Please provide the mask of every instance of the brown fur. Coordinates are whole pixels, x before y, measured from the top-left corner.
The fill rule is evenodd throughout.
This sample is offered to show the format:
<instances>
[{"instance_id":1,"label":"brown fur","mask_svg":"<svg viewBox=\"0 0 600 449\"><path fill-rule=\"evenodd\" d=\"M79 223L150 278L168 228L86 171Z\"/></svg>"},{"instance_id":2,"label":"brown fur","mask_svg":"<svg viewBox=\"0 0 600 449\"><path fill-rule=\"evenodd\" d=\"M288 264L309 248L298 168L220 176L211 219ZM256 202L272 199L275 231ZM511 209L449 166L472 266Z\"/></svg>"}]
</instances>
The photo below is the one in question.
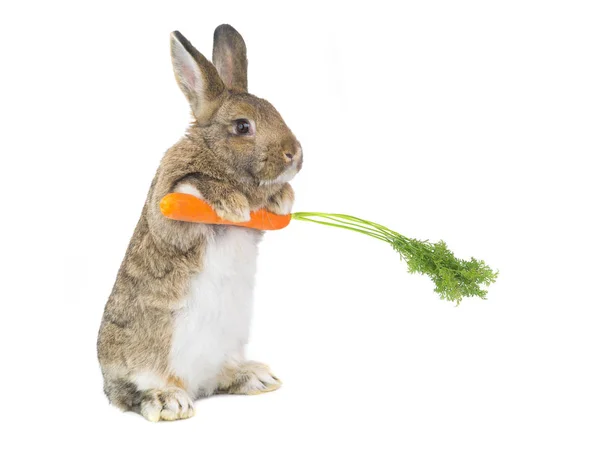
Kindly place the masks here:
<instances>
[{"instance_id":1,"label":"brown fur","mask_svg":"<svg viewBox=\"0 0 600 449\"><path fill-rule=\"evenodd\" d=\"M173 221L165 218L159 211L159 200L183 182L192 184L223 218L240 221L245 212L263 207L279 213L283 199L293 200L293 191L287 183L269 183L290 166L289 155L293 155L299 169L301 165L301 149L296 139L272 105L246 92L246 50L240 35L230 26L220 26L215 33L215 59L218 70L178 32L172 34L172 47L181 44L196 61L203 80L202 90L191 90L174 60L176 78L192 109L194 120L184 137L166 152L151 185L140 219L135 229L106 306L98 337L98 355L105 383L105 392L113 404L125 410L138 410L143 402L163 397L155 392L138 391L132 380L136 374L147 371L162 377L167 385L184 389L183 382L170 372L169 354L173 317L188 289L191 276L202 270L202 259L207 239L221 231L220 227ZM240 118L252 119L256 125L256 135L252 137L235 135L232 131L234 121Z\"/></svg>"},{"instance_id":2,"label":"brown fur","mask_svg":"<svg viewBox=\"0 0 600 449\"><path fill-rule=\"evenodd\" d=\"M176 376L172 375L170 375L167 380L167 383L175 387L180 388L185 390L186 387L184 381L180 378Z\"/></svg>"}]
</instances>

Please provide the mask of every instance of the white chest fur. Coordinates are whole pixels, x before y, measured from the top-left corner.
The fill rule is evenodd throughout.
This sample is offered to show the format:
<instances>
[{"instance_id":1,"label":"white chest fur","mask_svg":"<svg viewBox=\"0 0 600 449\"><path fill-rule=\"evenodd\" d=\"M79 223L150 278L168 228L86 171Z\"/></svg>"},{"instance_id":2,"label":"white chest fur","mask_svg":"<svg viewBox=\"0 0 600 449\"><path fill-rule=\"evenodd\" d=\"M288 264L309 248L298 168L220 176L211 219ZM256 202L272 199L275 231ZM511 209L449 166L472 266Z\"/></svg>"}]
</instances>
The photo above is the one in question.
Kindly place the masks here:
<instances>
[{"instance_id":1,"label":"white chest fur","mask_svg":"<svg viewBox=\"0 0 600 449\"><path fill-rule=\"evenodd\" d=\"M254 283L259 235L256 231L234 227L226 227L223 232L208 243L204 257L202 271L191 279L189 292L184 300L184 306L175 316L171 348L171 367L175 375L183 379L191 395L210 393L216 386L216 377L227 358L238 355L247 341L251 316Z\"/></svg>"}]
</instances>

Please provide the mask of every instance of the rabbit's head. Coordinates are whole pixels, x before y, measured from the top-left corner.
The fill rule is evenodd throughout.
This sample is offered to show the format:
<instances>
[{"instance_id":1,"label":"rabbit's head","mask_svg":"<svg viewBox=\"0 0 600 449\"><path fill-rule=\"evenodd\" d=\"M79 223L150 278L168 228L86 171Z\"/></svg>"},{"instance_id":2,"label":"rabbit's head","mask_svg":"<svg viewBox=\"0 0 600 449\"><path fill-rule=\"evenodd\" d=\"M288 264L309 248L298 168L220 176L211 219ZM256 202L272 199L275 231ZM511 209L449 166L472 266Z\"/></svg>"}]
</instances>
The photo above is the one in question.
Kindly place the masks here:
<instances>
[{"instance_id":1,"label":"rabbit's head","mask_svg":"<svg viewBox=\"0 0 600 449\"><path fill-rule=\"evenodd\" d=\"M277 111L270 103L247 92L247 70L246 47L242 36L231 25L221 25L214 32L213 64L209 61L177 30L171 34L171 55L176 78L191 107L197 127L206 147L241 180L247 180L256 185L265 185L289 181L300 170L302 163L302 148Z\"/></svg>"}]
</instances>

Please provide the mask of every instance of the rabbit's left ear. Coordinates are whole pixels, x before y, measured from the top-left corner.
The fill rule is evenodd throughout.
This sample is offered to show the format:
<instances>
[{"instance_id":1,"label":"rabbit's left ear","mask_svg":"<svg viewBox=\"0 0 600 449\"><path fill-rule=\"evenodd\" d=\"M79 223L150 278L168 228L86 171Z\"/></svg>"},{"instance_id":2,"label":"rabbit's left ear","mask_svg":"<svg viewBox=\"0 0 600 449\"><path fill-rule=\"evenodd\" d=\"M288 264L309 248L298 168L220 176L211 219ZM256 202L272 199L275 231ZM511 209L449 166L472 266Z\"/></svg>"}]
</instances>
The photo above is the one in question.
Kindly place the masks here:
<instances>
[{"instance_id":1,"label":"rabbit's left ear","mask_svg":"<svg viewBox=\"0 0 600 449\"><path fill-rule=\"evenodd\" d=\"M216 28L214 34L213 63L217 69L218 73L228 89L245 92L247 92L247 68L246 45L241 35L230 25L224 24Z\"/></svg>"},{"instance_id":2,"label":"rabbit's left ear","mask_svg":"<svg viewBox=\"0 0 600 449\"><path fill-rule=\"evenodd\" d=\"M215 67L178 31L174 31L171 35L171 55L175 76L179 86L186 97L198 122L202 124L208 123L222 103L226 88Z\"/></svg>"}]
</instances>

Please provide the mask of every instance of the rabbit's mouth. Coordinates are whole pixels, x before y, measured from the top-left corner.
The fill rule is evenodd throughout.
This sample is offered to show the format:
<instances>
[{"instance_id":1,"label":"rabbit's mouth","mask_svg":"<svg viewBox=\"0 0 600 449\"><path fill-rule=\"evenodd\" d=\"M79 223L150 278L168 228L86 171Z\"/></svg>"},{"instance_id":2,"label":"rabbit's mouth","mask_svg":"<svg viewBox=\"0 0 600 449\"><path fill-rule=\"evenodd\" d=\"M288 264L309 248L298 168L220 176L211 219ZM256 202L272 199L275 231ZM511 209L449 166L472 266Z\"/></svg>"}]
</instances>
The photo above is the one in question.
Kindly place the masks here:
<instances>
[{"instance_id":1,"label":"rabbit's mouth","mask_svg":"<svg viewBox=\"0 0 600 449\"><path fill-rule=\"evenodd\" d=\"M284 170L280 175L273 179L260 180L259 183L260 186L265 186L279 184L283 184L292 180L299 171L302 164L295 162Z\"/></svg>"},{"instance_id":2,"label":"rabbit's mouth","mask_svg":"<svg viewBox=\"0 0 600 449\"><path fill-rule=\"evenodd\" d=\"M302 167L303 161L303 153L302 148L299 143L295 142L292 149L284 152L282 159L278 159L276 162L272 160L272 156L267 156L261 163L256 177L259 186L266 186L270 185L283 184L292 180ZM274 168L278 166L279 170Z\"/></svg>"}]
</instances>

